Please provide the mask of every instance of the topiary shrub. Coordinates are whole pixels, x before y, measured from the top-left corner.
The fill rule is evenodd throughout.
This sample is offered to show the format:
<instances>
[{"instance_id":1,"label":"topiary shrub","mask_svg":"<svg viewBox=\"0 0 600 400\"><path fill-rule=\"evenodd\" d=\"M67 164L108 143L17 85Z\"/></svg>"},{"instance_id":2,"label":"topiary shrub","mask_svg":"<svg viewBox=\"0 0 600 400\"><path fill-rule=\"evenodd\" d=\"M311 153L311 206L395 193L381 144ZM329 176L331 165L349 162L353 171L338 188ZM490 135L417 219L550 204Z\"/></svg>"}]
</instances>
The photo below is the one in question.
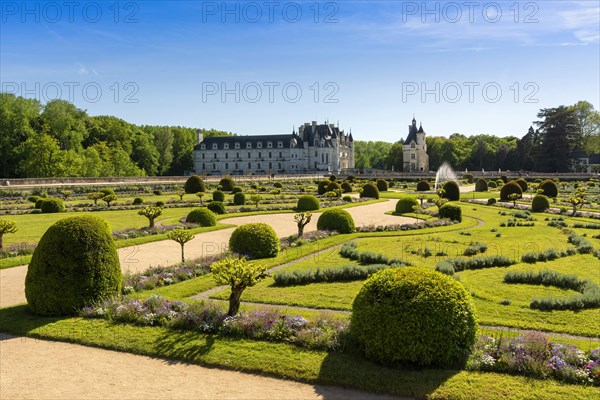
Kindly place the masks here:
<instances>
[{"instance_id":1,"label":"topiary shrub","mask_svg":"<svg viewBox=\"0 0 600 400\"><path fill-rule=\"evenodd\" d=\"M234 194L233 201L235 205L245 205L246 203L246 201L245 194L241 192L238 192Z\"/></svg>"},{"instance_id":2,"label":"topiary shrub","mask_svg":"<svg viewBox=\"0 0 600 400\"><path fill-rule=\"evenodd\" d=\"M409 196L405 196L405 197L400 198L397 203L395 208L396 212L401 214L406 213L410 213L414 211L414 206L419 206L419 202L414 198Z\"/></svg>"},{"instance_id":3,"label":"topiary shrub","mask_svg":"<svg viewBox=\"0 0 600 400\"><path fill-rule=\"evenodd\" d=\"M357 178L353 175L348 175L346 178L346 180L350 182L354 182L356 179Z\"/></svg>"},{"instance_id":4,"label":"topiary shrub","mask_svg":"<svg viewBox=\"0 0 600 400\"><path fill-rule=\"evenodd\" d=\"M354 221L352 217L347 211L340 209L331 209L333 210L328 210L322 213L317 222L317 228L320 230L327 230L336 231L342 234L351 233L355 231L355 226Z\"/></svg>"},{"instance_id":5,"label":"topiary shrub","mask_svg":"<svg viewBox=\"0 0 600 400\"><path fill-rule=\"evenodd\" d=\"M457 183L453 181L449 181L444 184L443 189L445 190L444 197L451 201L459 201L460 199L460 191L459 187Z\"/></svg>"},{"instance_id":6,"label":"topiary shrub","mask_svg":"<svg viewBox=\"0 0 600 400\"><path fill-rule=\"evenodd\" d=\"M57 213L62 212L66 209L62 200L57 198L47 198L49 199L44 199L44 200L41 204L41 209L42 213Z\"/></svg>"},{"instance_id":7,"label":"topiary shrub","mask_svg":"<svg viewBox=\"0 0 600 400\"><path fill-rule=\"evenodd\" d=\"M39 198L36 202L34 207L36 208L34 209L41 209L43 202L47 199L45 198Z\"/></svg>"},{"instance_id":8,"label":"topiary shrub","mask_svg":"<svg viewBox=\"0 0 600 400\"><path fill-rule=\"evenodd\" d=\"M501 174L500 179L504 184L508 182L508 177L506 175L502 175Z\"/></svg>"},{"instance_id":9,"label":"topiary shrub","mask_svg":"<svg viewBox=\"0 0 600 400\"><path fill-rule=\"evenodd\" d=\"M231 192L235 186L235 184L234 180L230 177L225 177L220 180L219 185L223 191Z\"/></svg>"},{"instance_id":10,"label":"topiary shrub","mask_svg":"<svg viewBox=\"0 0 600 400\"><path fill-rule=\"evenodd\" d=\"M37 196L33 195L33 196L28 197L28 201L35 204L40 198L41 197Z\"/></svg>"},{"instance_id":11,"label":"topiary shrub","mask_svg":"<svg viewBox=\"0 0 600 400\"><path fill-rule=\"evenodd\" d=\"M115 195L116 197L116 195L115 191L111 188L104 188L99 191L102 193L106 196Z\"/></svg>"},{"instance_id":12,"label":"topiary shrub","mask_svg":"<svg viewBox=\"0 0 600 400\"><path fill-rule=\"evenodd\" d=\"M139 197L135 197L133 201L133 205L140 205L144 203L143 199Z\"/></svg>"},{"instance_id":13,"label":"topiary shrub","mask_svg":"<svg viewBox=\"0 0 600 400\"><path fill-rule=\"evenodd\" d=\"M540 184L538 188L539 189L543 190L542 194L550 198L553 198L558 196L558 188L555 182L551 180L547 179L540 183Z\"/></svg>"},{"instance_id":14,"label":"topiary shrub","mask_svg":"<svg viewBox=\"0 0 600 400\"><path fill-rule=\"evenodd\" d=\"M488 183L488 188L497 188L497 186L498 186L496 182L492 180L491 179Z\"/></svg>"},{"instance_id":15,"label":"topiary shrub","mask_svg":"<svg viewBox=\"0 0 600 400\"><path fill-rule=\"evenodd\" d=\"M493 205L497 203L497 202L496 198L489 198L487 201L487 205Z\"/></svg>"},{"instance_id":16,"label":"topiary shrub","mask_svg":"<svg viewBox=\"0 0 600 400\"><path fill-rule=\"evenodd\" d=\"M462 211L461 207L450 203L447 203L441 206L438 214L439 218L447 218L451 220L461 222L462 220Z\"/></svg>"},{"instance_id":17,"label":"topiary shrub","mask_svg":"<svg viewBox=\"0 0 600 400\"><path fill-rule=\"evenodd\" d=\"M242 187L238 186L234 186L231 192L232 192L232 194L240 193L244 191L243 190Z\"/></svg>"},{"instance_id":18,"label":"topiary shrub","mask_svg":"<svg viewBox=\"0 0 600 400\"><path fill-rule=\"evenodd\" d=\"M522 192L526 192L528 188L528 184L526 180L522 178L520 178L515 181L515 183L516 183L521 187L522 191Z\"/></svg>"},{"instance_id":19,"label":"topiary shrub","mask_svg":"<svg viewBox=\"0 0 600 400\"><path fill-rule=\"evenodd\" d=\"M165 205L166 204L162 201L157 201L155 204L156 207L164 207Z\"/></svg>"},{"instance_id":20,"label":"topiary shrub","mask_svg":"<svg viewBox=\"0 0 600 400\"><path fill-rule=\"evenodd\" d=\"M379 178L381 179L377 179L376 184L377 187L380 192L383 191L387 191L388 189L388 182L384 179Z\"/></svg>"},{"instance_id":21,"label":"topiary shrub","mask_svg":"<svg viewBox=\"0 0 600 400\"><path fill-rule=\"evenodd\" d=\"M214 213L210 210L206 208L196 208L188 213L186 217L186 223L193 223L197 224L201 226L215 226L217 221Z\"/></svg>"},{"instance_id":22,"label":"topiary shrub","mask_svg":"<svg viewBox=\"0 0 600 400\"><path fill-rule=\"evenodd\" d=\"M332 181L332 182L337 180L337 177L336 176L332 174L332 175L329 176L329 180Z\"/></svg>"},{"instance_id":23,"label":"topiary shrub","mask_svg":"<svg viewBox=\"0 0 600 400\"><path fill-rule=\"evenodd\" d=\"M473 175L469 173L465 173L462 178L468 182L470 184L472 184L474 181L474 177Z\"/></svg>"},{"instance_id":24,"label":"topiary shrub","mask_svg":"<svg viewBox=\"0 0 600 400\"><path fill-rule=\"evenodd\" d=\"M427 191L431 190L431 187L428 181L424 180L422 180L418 182L416 188L417 191Z\"/></svg>"},{"instance_id":25,"label":"topiary shrub","mask_svg":"<svg viewBox=\"0 0 600 400\"><path fill-rule=\"evenodd\" d=\"M342 193L342 189L340 185L340 184L335 181L333 181L329 183L327 187L327 192L334 192L338 195L340 195Z\"/></svg>"},{"instance_id":26,"label":"topiary shrub","mask_svg":"<svg viewBox=\"0 0 600 400\"><path fill-rule=\"evenodd\" d=\"M191 175L187 180L184 186L184 189L186 193L190 194L194 194L200 192L204 192L206 191L204 182L201 177L200 177L196 175Z\"/></svg>"},{"instance_id":27,"label":"topiary shrub","mask_svg":"<svg viewBox=\"0 0 600 400\"><path fill-rule=\"evenodd\" d=\"M349 182L345 181L341 184L342 192L345 193L349 193L353 191L352 186Z\"/></svg>"},{"instance_id":28,"label":"topiary shrub","mask_svg":"<svg viewBox=\"0 0 600 400\"><path fill-rule=\"evenodd\" d=\"M425 268L413 267L385 269L372 275L364 284L353 302L350 333L367 359L386 365L394 365L409 363L425 366L456 367L464 363L476 338L477 322L471 297L463 285L451 277Z\"/></svg>"},{"instance_id":29,"label":"topiary shrub","mask_svg":"<svg viewBox=\"0 0 600 400\"><path fill-rule=\"evenodd\" d=\"M379 199L379 191L377 187L373 183L369 182L363 186L360 195L361 198L370 198Z\"/></svg>"},{"instance_id":30,"label":"topiary shrub","mask_svg":"<svg viewBox=\"0 0 600 400\"><path fill-rule=\"evenodd\" d=\"M539 194L535 196L534 196L532 200L531 210L535 212L543 212L549 208L550 208L550 204L547 196Z\"/></svg>"},{"instance_id":31,"label":"topiary shrub","mask_svg":"<svg viewBox=\"0 0 600 400\"><path fill-rule=\"evenodd\" d=\"M512 181L511 181L502 186L501 190L500 191L500 197L502 201L509 201L509 195L515 193L522 195L522 191L521 186L516 183Z\"/></svg>"},{"instance_id":32,"label":"topiary shrub","mask_svg":"<svg viewBox=\"0 0 600 400\"><path fill-rule=\"evenodd\" d=\"M218 190L217 190L212 193L212 197L213 201L222 202L226 201L225 200L225 195L222 191Z\"/></svg>"},{"instance_id":33,"label":"topiary shrub","mask_svg":"<svg viewBox=\"0 0 600 400\"><path fill-rule=\"evenodd\" d=\"M327 189L328 185L333 181L327 180L321 180L318 184L317 193L320 195L324 195L327 191Z\"/></svg>"},{"instance_id":34,"label":"topiary shrub","mask_svg":"<svg viewBox=\"0 0 600 400\"><path fill-rule=\"evenodd\" d=\"M216 214L226 214L226 209L224 203L220 201L211 201L207 206L207 208L211 211Z\"/></svg>"},{"instance_id":35,"label":"topiary shrub","mask_svg":"<svg viewBox=\"0 0 600 400\"><path fill-rule=\"evenodd\" d=\"M311 211L318 210L320 207L320 203L318 199L314 196L310 195L304 195L299 198L297 204L296 209L299 211Z\"/></svg>"},{"instance_id":36,"label":"topiary shrub","mask_svg":"<svg viewBox=\"0 0 600 400\"><path fill-rule=\"evenodd\" d=\"M273 186L276 188L280 188L279 189L283 188L283 184L280 182L274 182Z\"/></svg>"},{"instance_id":37,"label":"topiary shrub","mask_svg":"<svg viewBox=\"0 0 600 400\"><path fill-rule=\"evenodd\" d=\"M275 257L278 254L280 245L279 239L272 227L264 223L253 223L251 224L242 225L235 229L230 238L229 247L231 251L255 259Z\"/></svg>"},{"instance_id":38,"label":"topiary shrub","mask_svg":"<svg viewBox=\"0 0 600 400\"><path fill-rule=\"evenodd\" d=\"M475 187L475 191L478 192L484 192L488 190L488 182L483 178L479 178L476 182Z\"/></svg>"},{"instance_id":39,"label":"topiary shrub","mask_svg":"<svg viewBox=\"0 0 600 400\"><path fill-rule=\"evenodd\" d=\"M29 265L25 281L25 294L30 307L34 313L44 315L74 315L82 308L106 298L120 293L122 274L116 247L108 223L100 217L88 215L64 218L53 224L44 234L36 247Z\"/></svg>"}]
</instances>

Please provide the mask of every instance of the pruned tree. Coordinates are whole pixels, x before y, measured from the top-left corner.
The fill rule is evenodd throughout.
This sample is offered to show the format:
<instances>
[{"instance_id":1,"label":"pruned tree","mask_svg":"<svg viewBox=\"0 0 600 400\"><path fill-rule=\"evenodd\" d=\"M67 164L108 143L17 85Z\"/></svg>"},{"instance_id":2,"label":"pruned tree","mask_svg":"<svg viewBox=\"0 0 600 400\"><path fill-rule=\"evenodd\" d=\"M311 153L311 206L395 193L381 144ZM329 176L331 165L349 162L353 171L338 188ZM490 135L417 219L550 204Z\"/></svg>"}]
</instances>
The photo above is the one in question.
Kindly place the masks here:
<instances>
[{"instance_id":1,"label":"pruned tree","mask_svg":"<svg viewBox=\"0 0 600 400\"><path fill-rule=\"evenodd\" d=\"M183 196L186 194L184 190L178 190L177 193L178 197L179 195L180 201L183 201Z\"/></svg>"},{"instance_id":2,"label":"pruned tree","mask_svg":"<svg viewBox=\"0 0 600 400\"><path fill-rule=\"evenodd\" d=\"M203 204L203 198L205 194L206 193L201 192L197 192L199 193L196 193L196 196L199 198L200 202L201 207Z\"/></svg>"},{"instance_id":3,"label":"pruned tree","mask_svg":"<svg viewBox=\"0 0 600 400\"><path fill-rule=\"evenodd\" d=\"M103 199L105 196L105 194L101 192L92 192L87 194L87 198L94 201L94 206L98 205L97 204L97 201Z\"/></svg>"},{"instance_id":4,"label":"pruned tree","mask_svg":"<svg viewBox=\"0 0 600 400\"><path fill-rule=\"evenodd\" d=\"M180 244L181 248L181 263L185 262L184 253L184 245L195 237L190 231L185 229L178 228L172 230L167 233L167 238L175 241Z\"/></svg>"},{"instance_id":5,"label":"pruned tree","mask_svg":"<svg viewBox=\"0 0 600 400\"><path fill-rule=\"evenodd\" d=\"M572 204L573 210L573 211L572 215L575 216L577 212L577 207L578 207L582 208L583 206L586 202L585 197L585 193L581 192L577 192L575 195L570 197L568 201Z\"/></svg>"},{"instance_id":6,"label":"pruned tree","mask_svg":"<svg viewBox=\"0 0 600 400\"><path fill-rule=\"evenodd\" d=\"M254 194L250 196L250 199L253 204L254 203L256 208L258 208L260 203L263 199L263 196L259 194Z\"/></svg>"},{"instance_id":7,"label":"pruned tree","mask_svg":"<svg viewBox=\"0 0 600 400\"><path fill-rule=\"evenodd\" d=\"M105 195L102 199L107 205L107 207L110 207L110 203L117 200L117 196L113 194L108 194L110 195Z\"/></svg>"},{"instance_id":8,"label":"pruned tree","mask_svg":"<svg viewBox=\"0 0 600 400\"><path fill-rule=\"evenodd\" d=\"M311 213L307 211L308 212L303 212L295 214L294 219L297 224L298 230L298 236L299 238L303 236L304 228L311 221L312 215Z\"/></svg>"},{"instance_id":9,"label":"pruned tree","mask_svg":"<svg viewBox=\"0 0 600 400\"><path fill-rule=\"evenodd\" d=\"M266 272L267 267L262 265L248 262L244 256L238 259L228 258L213 263L210 268L216 283L220 285L229 285L231 288L231 293L229 299L229 306L228 315L233 316L237 314L239 310L241 296L243 292L247 287L251 287L255 285L261 280L268 276Z\"/></svg>"},{"instance_id":10,"label":"pruned tree","mask_svg":"<svg viewBox=\"0 0 600 400\"><path fill-rule=\"evenodd\" d=\"M4 220L0 219L0 252L3 248L3 235L9 233L14 233L18 231L17 224L13 221Z\"/></svg>"},{"instance_id":11,"label":"pruned tree","mask_svg":"<svg viewBox=\"0 0 600 400\"><path fill-rule=\"evenodd\" d=\"M523 196L519 193L512 193L508 195L508 199L513 202L513 207L516 208L516 201L522 197Z\"/></svg>"},{"instance_id":12,"label":"pruned tree","mask_svg":"<svg viewBox=\"0 0 600 400\"><path fill-rule=\"evenodd\" d=\"M138 211L138 214L146 217L149 221L149 228L153 228L155 225L155 219L161 215L162 215L162 207L154 206L148 206Z\"/></svg>"}]
</instances>

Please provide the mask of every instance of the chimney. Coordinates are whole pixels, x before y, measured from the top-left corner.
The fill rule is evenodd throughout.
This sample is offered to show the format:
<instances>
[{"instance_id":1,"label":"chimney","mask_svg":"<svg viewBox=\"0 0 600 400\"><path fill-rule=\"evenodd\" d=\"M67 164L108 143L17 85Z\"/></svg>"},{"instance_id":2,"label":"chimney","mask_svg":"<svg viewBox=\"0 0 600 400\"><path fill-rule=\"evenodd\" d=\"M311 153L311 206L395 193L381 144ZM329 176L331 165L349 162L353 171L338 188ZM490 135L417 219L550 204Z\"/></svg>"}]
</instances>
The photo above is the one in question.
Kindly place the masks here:
<instances>
[{"instance_id":1,"label":"chimney","mask_svg":"<svg viewBox=\"0 0 600 400\"><path fill-rule=\"evenodd\" d=\"M317 126L317 121L312 121L312 126Z\"/></svg>"},{"instance_id":2,"label":"chimney","mask_svg":"<svg viewBox=\"0 0 600 400\"><path fill-rule=\"evenodd\" d=\"M203 133L202 129L198 129L197 132L197 144L200 144L203 140Z\"/></svg>"}]
</instances>

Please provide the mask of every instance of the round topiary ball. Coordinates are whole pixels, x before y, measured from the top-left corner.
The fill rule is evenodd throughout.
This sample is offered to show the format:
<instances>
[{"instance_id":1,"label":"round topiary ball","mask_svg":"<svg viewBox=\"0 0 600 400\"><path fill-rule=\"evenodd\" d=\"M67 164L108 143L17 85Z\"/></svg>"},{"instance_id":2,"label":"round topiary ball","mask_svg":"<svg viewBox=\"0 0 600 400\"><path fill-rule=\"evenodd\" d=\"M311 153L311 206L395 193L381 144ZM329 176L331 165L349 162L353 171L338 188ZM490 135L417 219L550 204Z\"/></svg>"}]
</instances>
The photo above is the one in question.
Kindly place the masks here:
<instances>
[{"instance_id":1,"label":"round topiary ball","mask_svg":"<svg viewBox=\"0 0 600 400\"><path fill-rule=\"evenodd\" d=\"M501 175L500 177L500 181L501 179L503 183L507 183L508 181L508 177L505 175Z\"/></svg>"},{"instance_id":2,"label":"round topiary ball","mask_svg":"<svg viewBox=\"0 0 600 400\"><path fill-rule=\"evenodd\" d=\"M224 202L225 200L225 195L222 191L218 190L217 190L212 193L212 197L213 201Z\"/></svg>"},{"instance_id":3,"label":"round topiary ball","mask_svg":"<svg viewBox=\"0 0 600 400\"><path fill-rule=\"evenodd\" d=\"M424 366L435 365L443 367L457 367L465 361L476 338L477 322L471 297L464 286L451 277L425 268L413 267L387 269L374 274L365 282L353 303L350 332L367 358L385 365L395 365L405 363L411 363Z\"/></svg>"},{"instance_id":4,"label":"round topiary ball","mask_svg":"<svg viewBox=\"0 0 600 400\"><path fill-rule=\"evenodd\" d=\"M432 188L431 187L428 181L424 180L422 180L418 182L416 188L417 191L428 191Z\"/></svg>"},{"instance_id":5,"label":"round topiary ball","mask_svg":"<svg viewBox=\"0 0 600 400\"><path fill-rule=\"evenodd\" d=\"M243 192L243 191L242 187L238 186L234 186L231 192L233 193L231 194L239 193Z\"/></svg>"},{"instance_id":6,"label":"round topiary ball","mask_svg":"<svg viewBox=\"0 0 600 400\"><path fill-rule=\"evenodd\" d=\"M355 231L355 226L354 221L352 217L347 211L340 209L331 209L333 210L328 210L322 213L317 222L317 228L320 230L327 230L336 231L342 234L351 233Z\"/></svg>"},{"instance_id":7,"label":"round topiary ball","mask_svg":"<svg viewBox=\"0 0 600 400\"><path fill-rule=\"evenodd\" d=\"M135 197L133 201L133 205L140 205L144 203L143 199L139 197Z\"/></svg>"},{"instance_id":8,"label":"round topiary ball","mask_svg":"<svg viewBox=\"0 0 600 400\"><path fill-rule=\"evenodd\" d=\"M491 188L497 188L497 186L498 186L496 182L492 180L491 179L488 183L488 187Z\"/></svg>"},{"instance_id":9,"label":"round topiary ball","mask_svg":"<svg viewBox=\"0 0 600 400\"><path fill-rule=\"evenodd\" d=\"M500 197L502 201L508 201L510 200L508 196L511 194L516 193L522 195L522 191L521 186L516 183L512 181L511 181L502 186L500 190Z\"/></svg>"},{"instance_id":10,"label":"round topiary ball","mask_svg":"<svg viewBox=\"0 0 600 400\"><path fill-rule=\"evenodd\" d=\"M376 186L375 184L369 182L363 186L360 195L361 198L370 198L379 199L379 191Z\"/></svg>"},{"instance_id":11,"label":"round topiary ball","mask_svg":"<svg viewBox=\"0 0 600 400\"><path fill-rule=\"evenodd\" d=\"M450 203L447 203L441 206L438 213L439 218L446 218L455 221L462 222L462 211L461 207Z\"/></svg>"},{"instance_id":12,"label":"round topiary ball","mask_svg":"<svg viewBox=\"0 0 600 400\"><path fill-rule=\"evenodd\" d=\"M551 180L547 179L543 181L539 185L538 189L539 189L543 190L542 194L548 197L553 198L558 196L558 188L555 182Z\"/></svg>"},{"instance_id":13,"label":"round topiary ball","mask_svg":"<svg viewBox=\"0 0 600 400\"><path fill-rule=\"evenodd\" d=\"M318 199L314 196L310 195L304 195L299 198L297 203L297 207L296 207L298 211L311 211L318 210L320 207L320 203Z\"/></svg>"},{"instance_id":14,"label":"round topiary ball","mask_svg":"<svg viewBox=\"0 0 600 400\"><path fill-rule=\"evenodd\" d=\"M100 217L88 215L64 218L50 226L37 245L29 265L25 281L25 294L30 307L36 314L47 315L75 315L79 309L116 294L120 293L122 274L117 251L108 223Z\"/></svg>"},{"instance_id":15,"label":"round topiary ball","mask_svg":"<svg viewBox=\"0 0 600 400\"><path fill-rule=\"evenodd\" d=\"M275 257L279 253L280 244L279 239L272 227L264 223L254 223L250 224L242 225L235 229L230 238L229 243L230 251L255 259Z\"/></svg>"},{"instance_id":16,"label":"round topiary ball","mask_svg":"<svg viewBox=\"0 0 600 400\"><path fill-rule=\"evenodd\" d=\"M528 188L528 184L526 180L522 178L520 178L515 181L515 183L516 183L521 187L522 191L522 192L526 192Z\"/></svg>"},{"instance_id":17,"label":"round topiary ball","mask_svg":"<svg viewBox=\"0 0 600 400\"><path fill-rule=\"evenodd\" d=\"M102 193L106 196L115 195L116 197L116 195L115 191L111 188L103 188L99 191Z\"/></svg>"},{"instance_id":18,"label":"round topiary ball","mask_svg":"<svg viewBox=\"0 0 600 400\"><path fill-rule=\"evenodd\" d=\"M317 193L320 195L324 195L327 191L327 189L328 185L333 181L327 180L321 180L318 184Z\"/></svg>"},{"instance_id":19,"label":"round topiary ball","mask_svg":"<svg viewBox=\"0 0 600 400\"><path fill-rule=\"evenodd\" d=\"M538 194L533 197L532 201L531 210L534 212L543 212L550 208L550 204L548 199L549 198L544 195Z\"/></svg>"},{"instance_id":20,"label":"round topiary ball","mask_svg":"<svg viewBox=\"0 0 600 400\"><path fill-rule=\"evenodd\" d=\"M475 186L475 191L478 192L484 192L488 190L488 183L484 178L480 178L476 181Z\"/></svg>"},{"instance_id":21,"label":"round topiary ball","mask_svg":"<svg viewBox=\"0 0 600 400\"><path fill-rule=\"evenodd\" d=\"M459 201L460 199L460 191L459 187L457 183L453 181L449 181L444 184L443 189L445 190L444 197L451 201Z\"/></svg>"},{"instance_id":22,"label":"round topiary ball","mask_svg":"<svg viewBox=\"0 0 600 400\"><path fill-rule=\"evenodd\" d=\"M334 192L341 195L342 189L339 183L336 182L338 181L331 181L327 186L327 192Z\"/></svg>"},{"instance_id":23,"label":"round topiary ball","mask_svg":"<svg viewBox=\"0 0 600 400\"><path fill-rule=\"evenodd\" d=\"M211 201L207 206L207 208L211 211L216 214L226 214L226 209L224 203L220 201Z\"/></svg>"},{"instance_id":24,"label":"round topiary ball","mask_svg":"<svg viewBox=\"0 0 600 400\"><path fill-rule=\"evenodd\" d=\"M344 181L341 185L341 186L343 193L349 193L353 191L352 186L348 181Z\"/></svg>"},{"instance_id":25,"label":"round topiary ball","mask_svg":"<svg viewBox=\"0 0 600 400\"><path fill-rule=\"evenodd\" d=\"M405 196L405 197L400 198L397 203L395 208L396 212L401 214L414 212L414 206L419 207L419 202L414 198L409 196Z\"/></svg>"},{"instance_id":26,"label":"round topiary ball","mask_svg":"<svg viewBox=\"0 0 600 400\"><path fill-rule=\"evenodd\" d=\"M280 182L274 182L273 186L276 188L280 188L279 189L283 188L283 184Z\"/></svg>"},{"instance_id":27,"label":"round topiary ball","mask_svg":"<svg viewBox=\"0 0 600 400\"><path fill-rule=\"evenodd\" d=\"M234 180L230 177L225 177L221 179L219 183L219 186L221 186L221 190L225 191L230 192L232 191L235 185L235 184Z\"/></svg>"},{"instance_id":28,"label":"round topiary ball","mask_svg":"<svg viewBox=\"0 0 600 400\"><path fill-rule=\"evenodd\" d=\"M62 212L66 209L62 200L57 198L47 198L49 199L44 199L44 200L41 204L41 211L44 213L57 213Z\"/></svg>"},{"instance_id":29,"label":"round topiary ball","mask_svg":"<svg viewBox=\"0 0 600 400\"><path fill-rule=\"evenodd\" d=\"M184 186L184 189L186 193L190 194L194 194L200 192L205 192L205 186L204 182L201 177L200 177L196 175L191 175L187 180Z\"/></svg>"},{"instance_id":30,"label":"round topiary ball","mask_svg":"<svg viewBox=\"0 0 600 400\"><path fill-rule=\"evenodd\" d=\"M379 178L381 179L377 179L376 184L377 187L380 192L383 191L387 191L388 189L388 182L384 179Z\"/></svg>"},{"instance_id":31,"label":"round topiary ball","mask_svg":"<svg viewBox=\"0 0 600 400\"><path fill-rule=\"evenodd\" d=\"M215 226L217 221L214 213L210 210L206 208L196 208L188 213L186 217L186 223L194 223L204 227Z\"/></svg>"},{"instance_id":32,"label":"round topiary ball","mask_svg":"<svg viewBox=\"0 0 600 400\"><path fill-rule=\"evenodd\" d=\"M246 203L246 201L245 194L241 192L238 192L234 194L233 201L235 205L245 205Z\"/></svg>"}]
</instances>

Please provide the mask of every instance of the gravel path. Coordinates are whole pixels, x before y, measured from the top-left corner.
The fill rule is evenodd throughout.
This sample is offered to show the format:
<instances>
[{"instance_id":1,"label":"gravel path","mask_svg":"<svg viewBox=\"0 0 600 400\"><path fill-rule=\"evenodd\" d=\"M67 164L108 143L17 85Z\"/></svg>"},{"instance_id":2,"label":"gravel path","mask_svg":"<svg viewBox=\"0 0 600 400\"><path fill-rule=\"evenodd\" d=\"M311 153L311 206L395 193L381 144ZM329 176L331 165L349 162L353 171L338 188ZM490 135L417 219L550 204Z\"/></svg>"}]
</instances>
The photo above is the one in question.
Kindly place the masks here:
<instances>
[{"instance_id":1,"label":"gravel path","mask_svg":"<svg viewBox=\"0 0 600 400\"><path fill-rule=\"evenodd\" d=\"M105 350L72 344L39 340L21 337L4 336L0 342L0 399L193 399L307 399L390 400L398 398L331 386L313 385L227 370L222 370L126 353Z\"/></svg>"},{"instance_id":2,"label":"gravel path","mask_svg":"<svg viewBox=\"0 0 600 400\"><path fill-rule=\"evenodd\" d=\"M176 242L167 240L121 248L118 252L123 272L138 272L146 270L151 266L164 265L171 265L180 261L181 247ZM395 216L384 214L394 209L396 200L392 199L387 201L352 207L347 210L353 217L357 226L373 224L377 225L411 223L416 221L412 218ZM229 238L235 228L228 228L221 230L197 234L195 238L186 244L185 251L187 258L196 258L220 253L227 250ZM8 306L25 302L24 289L24 281L26 273L26 265L12 268L0 270L0 307ZM257 222L265 222L272 226L280 238L297 233L297 229L292 212L227 218L219 221L223 223L239 225ZM311 223L305 228L305 233L316 229L316 224L320 213L314 213Z\"/></svg>"}]
</instances>

